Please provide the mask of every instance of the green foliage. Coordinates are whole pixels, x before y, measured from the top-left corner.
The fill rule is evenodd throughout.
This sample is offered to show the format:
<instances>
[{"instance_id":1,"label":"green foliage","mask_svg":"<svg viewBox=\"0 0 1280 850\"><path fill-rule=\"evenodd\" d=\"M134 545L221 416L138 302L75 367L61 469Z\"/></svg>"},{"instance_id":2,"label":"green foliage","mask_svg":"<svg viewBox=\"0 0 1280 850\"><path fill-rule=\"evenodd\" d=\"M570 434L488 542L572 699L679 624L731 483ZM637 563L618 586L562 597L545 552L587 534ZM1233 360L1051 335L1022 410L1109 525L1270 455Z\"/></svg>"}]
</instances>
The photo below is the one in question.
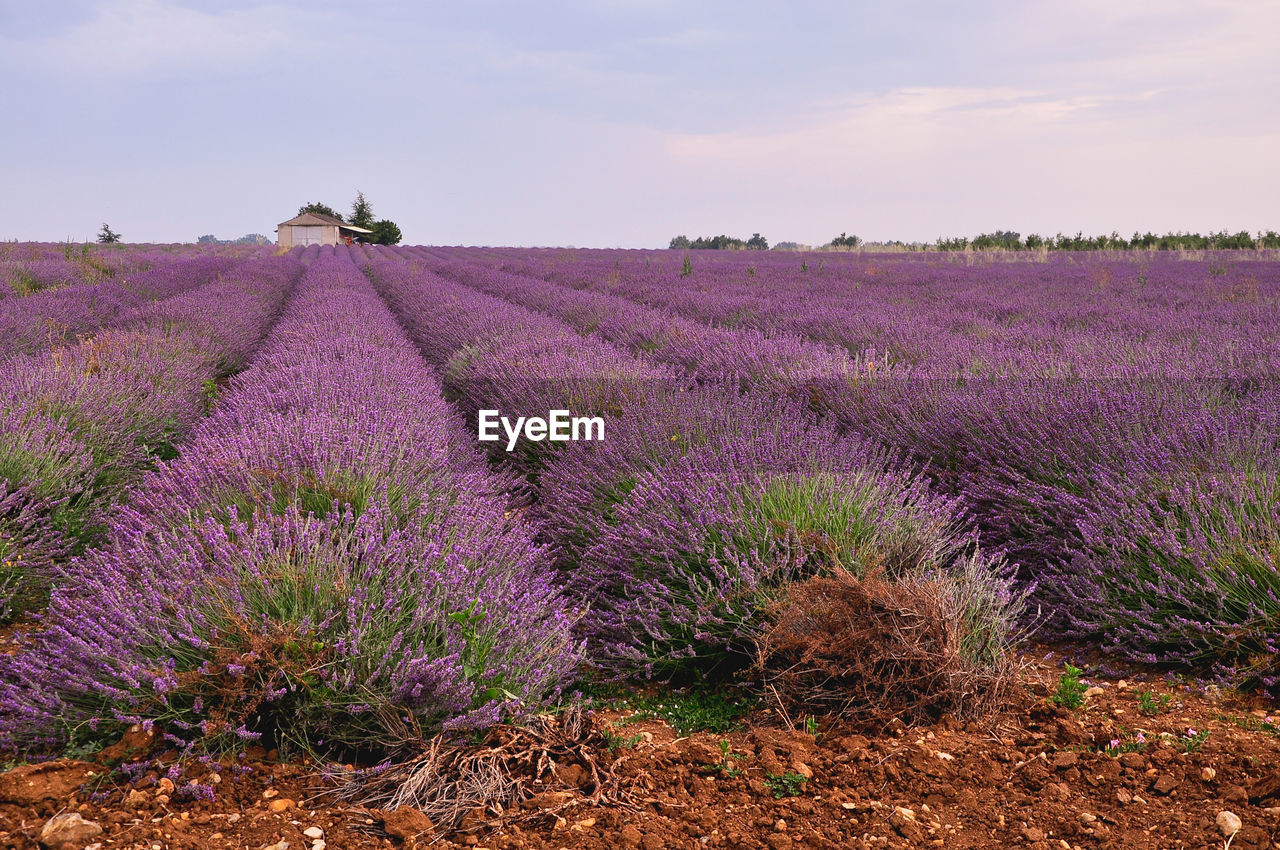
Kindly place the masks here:
<instances>
[{"instance_id":1,"label":"green foliage","mask_svg":"<svg viewBox=\"0 0 1280 850\"><path fill-rule=\"evenodd\" d=\"M683 259L681 274L680 277L687 277L692 275L693 271L690 258L688 254L686 254Z\"/></svg>"},{"instance_id":2,"label":"green foliage","mask_svg":"<svg viewBox=\"0 0 1280 850\"><path fill-rule=\"evenodd\" d=\"M1012 231L994 231L993 233L977 235L971 243L974 250L992 250L996 249L1011 250L1020 250L1026 247L1022 241L1019 233Z\"/></svg>"},{"instance_id":3,"label":"green foliage","mask_svg":"<svg viewBox=\"0 0 1280 850\"><path fill-rule=\"evenodd\" d=\"M850 235L843 232L839 235L831 240L830 246L834 248L839 248L854 249L858 247L862 244L862 240L855 235Z\"/></svg>"},{"instance_id":4,"label":"green foliage","mask_svg":"<svg viewBox=\"0 0 1280 850\"><path fill-rule=\"evenodd\" d=\"M768 250L769 246L768 242L760 233L756 232L746 242L746 248L750 250Z\"/></svg>"},{"instance_id":5,"label":"green foliage","mask_svg":"<svg viewBox=\"0 0 1280 850\"><path fill-rule=\"evenodd\" d=\"M331 217L343 221L342 216L338 214L335 210L326 204L315 202L309 202L299 208L298 215L302 215L308 213L314 213Z\"/></svg>"},{"instance_id":6,"label":"green foliage","mask_svg":"<svg viewBox=\"0 0 1280 850\"><path fill-rule=\"evenodd\" d=\"M1067 662L1065 666L1065 670L1060 679L1056 690L1049 700L1054 704L1074 711L1084 707L1086 686L1080 679L1083 670Z\"/></svg>"},{"instance_id":7,"label":"green foliage","mask_svg":"<svg viewBox=\"0 0 1280 850\"><path fill-rule=\"evenodd\" d=\"M1214 714L1214 719L1226 723L1230 723L1246 731L1259 732L1280 739L1280 724L1270 717L1259 719L1254 717L1219 714Z\"/></svg>"},{"instance_id":8,"label":"green foliage","mask_svg":"<svg viewBox=\"0 0 1280 850\"><path fill-rule=\"evenodd\" d=\"M742 768L730 764L730 758L733 754L729 742L725 739L721 739L718 745L720 753L720 760L715 763L704 765L702 769L712 772L717 772L729 778L736 778L742 776L745 772Z\"/></svg>"},{"instance_id":9,"label":"green foliage","mask_svg":"<svg viewBox=\"0 0 1280 850\"><path fill-rule=\"evenodd\" d=\"M788 771L780 775L767 773L764 781L766 786L776 799L798 796L802 791L808 780L803 775L793 771Z\"/></svg>"},{"instance_id":10,"label":"green foliage","mask_svg":"<svg viewBox=\"0 0 1280 850\"><path fill-rule=\"evenodd\" d=\"M716 733L725 733L741 727L741 718L753 706L753 701L735 696L722 689L685 692L671 691L660 697L647 697L630 701L637 712L636 719L658 719L667 722L679 737L684 737L694 732L705 731Z\"/></svg>"},{"instance_id":11,"label":"green foliage","mask_svg":"<svg viewBox=\"0 0 1280 850\"><path fill-rule=\"evenodd\" d=\"M210 412L216 402L219 392L219 388L216 379L206 379L203 383L201 389L201 400L206 413Z\"/></svg>"},{"instance_id":12,"label":"green foliage","mask_svg":"<svg viewBox=\"0 0 1280 850\"><path fill-rule=\"evenodd\" d=\"M1193 729L1188 729L1185 734L1175 740L1175 746L1182 751L1188 753L1194 753L1201 749L1210 736L1210 731L1207 729L1197 731Z\"/></svg>"},{"instance_id":13,"label":"green foliage","mask_svg":"<svg viewBox=\"0 0 1280 850\"><path fill-rule=\"evenodd\" d=\"M1134 736L1130 736L1127 732L1121 731L1123 737L1111 740L1110 744L1104 748L1104 753L1113 758L1128 752L1140 752L1146 749L1148 743L1143 733L1139 732Z\"/></svg>"},{"instance_id":14,"label":"green foliage","mask_svg":"<svg viewBox=\"0 0 1280 850\"><path fill-rule=\"evenodd\" d=\"M684 250L691 248L691 243L688 237L684 235L678 235L670 240L668 248L673 250L677 249Z\"/></svg>"},{"instance_id":15,"label":"green foliage","mask_svg":"<svg viewBox=\"0 0 1280 850\"><path fill-rule=\"evenodd\" d=\"M354 226L360 227L368 229L372 229L375 222L373 215L371 206L361 191L358 191L356 198L353 203L351 216L348 221Z\"/></svg>"},{"instance_id":16,"label":"green foliage","mask_svg":"<svg viewBox=\"0 0 1280 850\"><path fill-rule=\"evenodd\" d=\"M805 718L804 727L806 732L816 738L819 734L819 725L816 717L810 715Z\"/></svg>"},{"instance_id":17,"label":"green foliage","mask_svg":"<svg viewBox=\"0 0 1280 850\"><path fill-rule=\"evenodd\" d=\"M104 222L100 231L97 236L98 243L111 244L122 242L122 235L112 230L108 223Z\"/></svg>"},{"instance_id":18,"label":"green foliage","mask_svg":"<svg viewBox=\"0 0 1280 850\"><path fill-rule=\"evenodd\" d=\"M403 237L400 228L392 221L383 219L374 222L371 228L372 232L367 238L370 243L382 245L392 245L399 244Z\"/></svg>"},{"instance_id":19,"label":"green foliage","mask_svg":"<svg viewBox=\"0 0 1280 850\"><path fill-rule=\"evenodd\" d=\"M1139 710L1143 715L1153 717L1169 710L1172 703L1172 696L1168 694L1157 695L1150 691L1142 691L1137 694Z\"/></svg>"},{"instance_id":20,"label":"green foliage","mask_svg":"<svg viewBox=\"0 0 1280 850\"><path fill-rule=\"evenodd\" d=\"M610 752L615 752L621 749L629 749L634 747L641 741L643 736L641 734L637 734L630 736L621 736L608 729L603 732L607 747Z\"/></svg>"}]
</instances>

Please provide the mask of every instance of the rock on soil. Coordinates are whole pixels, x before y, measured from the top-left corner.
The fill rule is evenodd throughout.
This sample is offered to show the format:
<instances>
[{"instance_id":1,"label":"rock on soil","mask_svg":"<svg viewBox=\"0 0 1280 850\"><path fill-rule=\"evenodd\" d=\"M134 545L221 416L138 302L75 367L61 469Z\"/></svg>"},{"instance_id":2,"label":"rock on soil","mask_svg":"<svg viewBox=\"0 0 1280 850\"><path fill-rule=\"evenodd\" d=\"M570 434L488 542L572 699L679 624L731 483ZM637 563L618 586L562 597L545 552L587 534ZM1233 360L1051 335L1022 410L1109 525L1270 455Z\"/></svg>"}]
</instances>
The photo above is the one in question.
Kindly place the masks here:
<instances>
[{"instance_id":1,"label":"rock on soil","mask_svg":"<svg viewBox=\"0 0 1280 850\"><path fill-rule=\"evenodd\" d=\"M80 850L95 837L102 834L103 830L99 824L86 820L78 813L59 814L49 820L41 830L39 837L40 844L49 850Z\"/></svg>"}]
</instances>

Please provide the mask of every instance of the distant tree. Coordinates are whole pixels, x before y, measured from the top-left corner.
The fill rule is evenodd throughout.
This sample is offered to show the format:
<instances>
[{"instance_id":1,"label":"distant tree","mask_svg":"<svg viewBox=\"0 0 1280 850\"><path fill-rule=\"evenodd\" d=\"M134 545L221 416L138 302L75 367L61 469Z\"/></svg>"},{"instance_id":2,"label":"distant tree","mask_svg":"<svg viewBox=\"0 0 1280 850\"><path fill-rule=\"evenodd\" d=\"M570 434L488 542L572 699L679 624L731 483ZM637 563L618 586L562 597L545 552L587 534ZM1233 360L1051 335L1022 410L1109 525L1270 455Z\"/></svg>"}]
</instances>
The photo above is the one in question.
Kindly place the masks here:
<instances>
[{"instance_id":1,"label":"distant tree","mask_svg":"<svg viewBox=\"0 0 1280 850\"><path fill-rule=\"evenodd\" d=\"M988 234L980 234L972 239L971 245L976 250L991 250L995 249L1016 250L1021 250L1024 246L1019 233L1011 231L998 231Z\"/></svg>"},{"instance_id":2,"label":"distant tree","mask_svg":"<svg viewBox=\"0 0 1280 850\"><path fill-rule=\"evenodd\" d=\"M751 238L746 243L746 248L753 250L768 250L769 245L766 239L758 232L753 234Z\"/></svg>"},{"instance_id":3,"label":"distant tree","mask_svg":"<svg viewBox=\"0 0 1280 850\"><path fill-rule=\"evenodd\" d=\"M965 251L969 246L969 240L965 237L957 237L946 239L939 237L935 244L936 250L941 251Z\"/></svg>"},{"instance_id":4,"label":"distant tree","mask_svg":"<svg viewBox=\"0 0 1280 850\"><path fill-rule=\"evenodd\" d=\"M842 231L841 234L831 240L830 247L841 248L854 249L858 247L862 244L862 240L855 235L849 235Z\"/></svg>"},{"instance_id":5,"label":"distant tree","mask_svg":"<svg viewBox=\"0 0 1280 850\"><path fill-rule=\"evenodd\" d=\"M122 235L112 230L108 224L104 221L102 228L97 237L98 243L118 243L122 241Z\"/></svg>"},{"instance_id":6,"label":"distant tree","mask_svg":"<svg viewBox=\"0 0 1280 850\"><path fill-rule=\"evenodd\" d=\"M721 234L713 237L699 237L691 241L689 247L693 249L706 250L739 250L746 247L746 242L742 239Z\"/></svg>"},{"instance_id":7,"label":"distant tree","mask_svg":"<svg viewBox=\"0 0 1280 850\"><path fill-rule=\"evenodd\" d=\"M792 251L797 250L801 247L799 243L792 241L783 241L777 243L773 246L773 250L787 250Z\"/></svg>"},{"instance_id":8,"label":"distant tree","mask_svg":"<svg viewBox=\"0 0 1280 850\"><path fill-rule=\"evenodd\" d=\"M670 240L668 247L670 249L688 249L691 247L691 243L688 237L684 235L678 235Z\"/></svg>"},{"instance_id":9,"label":"distant tree","mask_svg":"<svg viewBox=\"0 0 1280 850\"><path fill-rule=\"evenodd\" d=\"M373 222L371 228L372 232L367 238L372 244L389 245L398 244L402 238L402 233L399 227L392 221L383 219Z\"/></svg>"},{"instance_id":10,"label":"distant tree","mask_svg":"<svg viewBox=\"0 0 1280 850\"><path fill-rule=\"evenodd\" d=\"M371 230L375 222L371 206L361 191L358 191L356 199L353 203L351 217L347 220L351 225Z\"/></svg>"},{"instance_id":11,"label":"distant tree","mask_svg":"<svg viewBox=\"0 0 1280 850\"><path fill-rule=\"evenodd\" d=\"M197 244L218 244L220 240L218 240L216 236L209 234L198 237Z\"/></svg>"},{"instance_id":12,"label":"distant tree","mask_svg":"<svg viewBox=\"0 0 1280 850\"><path fill-rule=\"evenodd\" d=\"M315 213L332 217L342 221L342 217L326 204L315 202L302 205L299 210L298 215L302 215L308 213Z\"/></svg>"}]
</instances>

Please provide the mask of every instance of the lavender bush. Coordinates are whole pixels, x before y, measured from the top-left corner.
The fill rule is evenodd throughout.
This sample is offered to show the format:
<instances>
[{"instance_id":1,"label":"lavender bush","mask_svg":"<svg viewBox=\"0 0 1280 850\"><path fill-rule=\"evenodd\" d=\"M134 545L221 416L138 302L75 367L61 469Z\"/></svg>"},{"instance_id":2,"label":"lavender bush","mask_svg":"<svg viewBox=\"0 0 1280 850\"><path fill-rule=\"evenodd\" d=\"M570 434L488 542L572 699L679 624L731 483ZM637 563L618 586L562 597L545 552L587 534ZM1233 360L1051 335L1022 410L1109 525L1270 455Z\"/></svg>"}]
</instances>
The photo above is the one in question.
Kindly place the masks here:
<instances>
[{"instance_id":1,"label":"lavender bush","mask_svg":"<svg viewBox=\"0 0 1280 850\"><path fill-rule=\"evenodd\" d=\"M593 603L586 623L597 662L607 669L661 676L698 674L746 660L776 595L795 581L841 569L860 575L875 572L892 580L953 573L957 583L996 588L966 612L969 621L958 626L980 632L1007 634L1017 603L999 560L976 555L974 538L962 533L956 505L931 494L923 480L895 467L880 450L844 439L822 426L806 426L793 420L776 420L753 435L718 439L654 472L641 475L633 491L616 507L616 522L582 558L589 568L569 578L572 590ZM974 646L1007 648L1003 643L974 637Z\"/></svg>"},{"instance_id":2,"label":"lavender bush","mask_svg":"<svg viewBox=\"0 0 1280 850\"><path fill-rule=\"evenodd\" d=\"M474 729L537 709L555 696L581 660L570 614L553 583L546 554L508 514L504 478L488 472L412 346L344 252L327 251L312 262L285 315L250 368L236 377L212 416L202 423L182 456L149 474L115 516L107 545L71 562L62 572L42 628L18 655L0 660L0 746L28 753L54 751L86 727L106 732L132 722L155 724L183 748L217 748L261 737L323 751L394 748L442 729Z\"/></svg>"},{"instance_id":3,"label":"lavender bush","mask_svg":"<svg viewBox=\"0 0 1280 850\"><path fill-rule=\"evenodd\" d=\"M109 509L144 470L177 452L175 448L205 413L213 380L242 364L274 318L300 268L294 261L283 258L245 267L244 272L130 311L111 329L79 343L42 354L11 357L0 371L0 482L7 506L0 516L0 536L5 552L5 617L11 617L38 602L59 555L81 551L101 538Z\"/></svg>"}]
</instances>

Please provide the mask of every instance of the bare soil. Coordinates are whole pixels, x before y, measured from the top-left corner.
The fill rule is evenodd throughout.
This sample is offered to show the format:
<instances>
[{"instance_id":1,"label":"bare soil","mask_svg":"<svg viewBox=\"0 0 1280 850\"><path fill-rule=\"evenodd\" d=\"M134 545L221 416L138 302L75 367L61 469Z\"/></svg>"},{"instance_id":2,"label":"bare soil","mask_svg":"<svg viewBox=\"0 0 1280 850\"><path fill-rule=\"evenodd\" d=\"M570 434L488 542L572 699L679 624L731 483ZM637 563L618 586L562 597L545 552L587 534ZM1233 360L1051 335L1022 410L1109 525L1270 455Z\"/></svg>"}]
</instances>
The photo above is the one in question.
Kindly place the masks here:
<instances>
[{"instance_id":1,"label":"bare soil","mask_svg":"<svg viewBox=\"0 0 1280 850\"><path fill-rule=\"evenodd\" d=\"M77 812L104 830L90 841L100 848L307 848L344 850L427 847L534 848L915 848L1201 848L1280 849L1280 708L1252 698L1143 676L1087 676L1091 689L1084 708L1071 712L1048 701L1061 671L1060 657L1051 654L1027 669L1025 705L999 724L943 720L910 728L895 724L876 735L819 721L817 735L789 726L779 714L764 707L747 717L743 728L726 734L699 732L679 740L669 726L655 719L619 726L614 749L599 745L589 757L619 782L611 804L594 805L590 764L555 764L550 779L530 785L525 802L505 810L475 809L454 829L435 828L422 814L403 809L393 813L341 804L323 796L331 787L312 762L277 762L261 751L237 764L189 765L175 784L156 767L129 781L105 765L147 752L148 737L136 733L86 762L64 760L20 767L0 775L0 848L36 848L43 824L60 812ZM1217 823L1223 811L1237 815L1243 826L1230 838ZM605 711L602 720L621 725L626 712ZM199 784L213 788L214 800L196 799ZM1145 713L1138 693L1152 692ZM324 838L303 835L314 826Z\"/></svg>"}]
</instances>

